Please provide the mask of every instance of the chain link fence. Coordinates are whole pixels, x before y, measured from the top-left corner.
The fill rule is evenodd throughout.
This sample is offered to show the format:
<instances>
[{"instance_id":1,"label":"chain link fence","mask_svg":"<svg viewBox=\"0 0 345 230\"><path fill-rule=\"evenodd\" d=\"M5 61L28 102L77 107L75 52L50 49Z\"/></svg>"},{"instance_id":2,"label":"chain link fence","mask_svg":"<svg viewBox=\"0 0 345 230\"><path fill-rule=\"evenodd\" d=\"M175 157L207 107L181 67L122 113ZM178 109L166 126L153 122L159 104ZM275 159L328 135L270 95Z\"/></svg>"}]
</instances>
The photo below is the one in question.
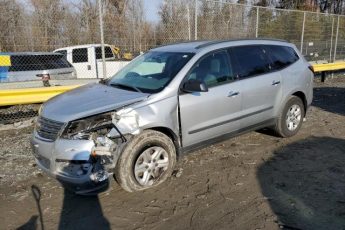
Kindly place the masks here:
<instances>
[{"instance_id":1,"label":"chain link fence","mask_svg":"<svg viewBox=\"0 0 345 230\"><path fill-rule=\"evenodd\" d=\"M199 39L222 39L251 38L255 37L260 38L268 38L283 39L295 44L309 61L331 62L339 60L344 60L345 56L344 50L345 46L344 42L345 30L345 16L292 10L278 9L255 6L251 6L213 1L208 1L202 4L198 14L199 26L197 27Z\"/></svg>"},{"instance_id":2,"label":"chain link fence","mask_svg":"<svg viewBox=\"0 0 345 230\"><path fill-rule=\"evenodd\" d=\"M136 56L152 48L166 44L191 40L236 39L243 38L268 38L283 39L295 44L309 61L318 62L331 62L345 60L345 16L337 15L236 4L223 1L203 0L175 0L163 1L157 12L148 12L159 16L156 21L147 21L143 1L131 0L122 1L100 0L77 0L73 1L55 0L0 0L0 90L6 89L83 84L97 81L101 78L109 78ZM0 114L1 119L8 120L12 116L8 115Z\"/></svg>"}]
</instances>

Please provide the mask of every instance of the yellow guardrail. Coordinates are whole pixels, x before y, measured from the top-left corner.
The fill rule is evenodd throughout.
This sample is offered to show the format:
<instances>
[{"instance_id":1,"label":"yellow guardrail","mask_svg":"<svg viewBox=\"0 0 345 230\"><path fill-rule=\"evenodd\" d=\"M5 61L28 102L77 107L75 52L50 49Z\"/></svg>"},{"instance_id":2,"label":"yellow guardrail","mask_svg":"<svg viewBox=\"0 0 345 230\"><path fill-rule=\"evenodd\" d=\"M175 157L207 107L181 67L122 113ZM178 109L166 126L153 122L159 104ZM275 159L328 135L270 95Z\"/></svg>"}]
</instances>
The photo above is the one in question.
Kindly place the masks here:
<instances>
[{"instance_id":1,"label":"yellow guardrail","mask_svg":"<svg viewBox=\"0 0 345 230\"><path fill-rule=\"evenodd\" d=\"M319 72L330 71L334 71L338 70L345 69L345 62L337 62L333 63L317 64L313 64L314 72Z\"/></svg>"},{"instance_id":2,"label":"yellow guardrail","mask_svg":"<svg viewBox=\"0 0 345 230\"><path fill-rule=\"evenodd\" d=\"M14 105L23 104L27 104L40 103L44 102L53 97L59 94L75 88L81 86L79 85L74 85L72 86L58 86L50 87L34 88L20 89L0 90L0 106Z\"/></svg>"},{"instance_id":3,"label":"yellow guardrail","mask_svg":"<svg viewBox=\"0 0 345 230\"><path fill-rule=\"evenodd\" d=\"M5 67L5 66L7 67L11 66L11 60L9 55L0 55L0 66Z\"/></svg>"}]
</instances>

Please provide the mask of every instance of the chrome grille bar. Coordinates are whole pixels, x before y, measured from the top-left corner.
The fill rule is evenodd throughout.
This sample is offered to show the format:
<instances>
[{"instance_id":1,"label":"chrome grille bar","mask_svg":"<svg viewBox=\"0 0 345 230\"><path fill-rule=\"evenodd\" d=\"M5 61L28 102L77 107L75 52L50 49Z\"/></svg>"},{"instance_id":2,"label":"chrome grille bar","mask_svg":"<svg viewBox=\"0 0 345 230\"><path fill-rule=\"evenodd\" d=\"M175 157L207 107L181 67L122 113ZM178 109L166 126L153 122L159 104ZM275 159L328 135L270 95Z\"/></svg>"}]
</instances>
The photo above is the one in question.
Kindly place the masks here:
<instances>
[{"instance_id":1,"label":"chrome grille bar","mask_svg":"<svg viewBox=\"0 0 345 230\"><path fill-rule=\"evenodd\" d=\"M36 127L36 131L39 136L43 138L51 141L55 141L58 135L64 124L64 123L51 120L43 117L39 117L37 121Z\"/></svg>"}]
</instances>

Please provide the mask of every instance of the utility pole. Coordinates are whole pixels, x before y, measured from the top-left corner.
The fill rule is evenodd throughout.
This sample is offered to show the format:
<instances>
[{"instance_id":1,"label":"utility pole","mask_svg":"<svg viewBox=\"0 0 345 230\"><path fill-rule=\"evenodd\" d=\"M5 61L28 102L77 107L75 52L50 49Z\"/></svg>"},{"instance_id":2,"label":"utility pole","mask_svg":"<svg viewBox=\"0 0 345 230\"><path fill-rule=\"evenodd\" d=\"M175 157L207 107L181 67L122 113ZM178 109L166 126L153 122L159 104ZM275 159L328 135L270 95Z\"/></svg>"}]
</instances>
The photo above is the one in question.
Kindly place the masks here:
<instances>
[{"instance_id":1,"label":"utility pole","mask_svg":"<svg viewBox=\"0 0 345 230\"><path fill-rule=\"evenodd\" d=\"M103 79L106 79L107 77L106 65L105 60L105 55L104 38L103 21L103 14L102 3L101 1L103 0L98 0L99 10L100 29L101 37L101 43L102 57L103 75Z\"/></svg>"},{"instance_id":2,"label":"utility pole","mask_svg":"<svg viewBox=\"0 0 345 230\"><path fill-rule=\"evenodd\" d=\"M301 38L301 42L300 51L303 55L303 48L304 36L305 24L306 16L306 12L304 12L303 19L302 29Z\"/></svg>"},{"instance_id":3,"label":"utility pole","mask_svg":"<svg viewBox=\"0 0 345 230\"><path fill-rule=\"evenodd\" d=\"M336 58L337 49L338 41L339 27L340 17L338 14L337 23L336 33L335 44L334 51L333 62L335 62Z\"/></svg>"},{"instance_id":4,"label":"utility pole","mask_svg":"<svg viewBox=\"0 0 345 230\"><path fill-rule=\"evenodd\" d=\"M190 7L188 3L187 8L187 15L188 29L188 40L191 40L191 32L190 17Z\"/></svg>"},{"instance_id":5,"label":"utility pole","mask_svg":"<svg viewBox=\"0 0 345 230\"><path fill-rule=\"evenodd\" d=\"M195 0L195 18L194 33L195 31L194 39L197 40L198 38L198 34L197 36L198 31L197 26L198 28L198 17L197 19L198 15L197 9L198 5L197 7L198 0Z\"/></svg>"},{"instance_id":6,"label":"utility pole","mask_svg":"<svg viewBox=\"0 0 345 230\"><path fill-rule=\"evenodd\" d=\"M259 24L259 7L257 7L256 10L256 26L255 37L258 38L258 34Z\"/></svg>"},{"instance_id":7,"label":"utility pole","mask_svg":"<svg viewBox=\"0 0 345 230\"><path fill-rule=\"evenodd\" d=\"M333 40L334 26L334 16L332 19L331 37L330 46L330 55L329 62L332 62L332 54L333 44Z\"/></svg>"}]
</instances>

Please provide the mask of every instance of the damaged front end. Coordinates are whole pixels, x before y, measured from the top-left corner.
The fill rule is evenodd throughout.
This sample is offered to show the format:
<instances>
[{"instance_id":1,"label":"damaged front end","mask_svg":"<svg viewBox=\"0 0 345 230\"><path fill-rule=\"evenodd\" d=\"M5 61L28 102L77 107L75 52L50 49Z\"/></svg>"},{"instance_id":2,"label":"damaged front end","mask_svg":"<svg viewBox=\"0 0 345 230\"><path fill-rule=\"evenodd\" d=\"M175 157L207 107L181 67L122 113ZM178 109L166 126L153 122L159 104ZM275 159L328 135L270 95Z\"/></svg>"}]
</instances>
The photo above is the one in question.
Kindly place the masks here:
<instances>
[{"instance_id":1,"label":"damaged front end","mask_svg":"<svg viewBox=\"0 0 345 230\"><path fill-rule=\"evenodd\" d=\"M70 188L78 193L85 193L95 190L100 187L104 187L109 182L108 178L112 175L118 159L124 146L129 139L140 132L139 125L139 118L135 110L129 109L123 109L118 111L105 113L69 122L68 124L55 144L55 162L53 175L65 186Z\"/></svg>"}]
</instances>

